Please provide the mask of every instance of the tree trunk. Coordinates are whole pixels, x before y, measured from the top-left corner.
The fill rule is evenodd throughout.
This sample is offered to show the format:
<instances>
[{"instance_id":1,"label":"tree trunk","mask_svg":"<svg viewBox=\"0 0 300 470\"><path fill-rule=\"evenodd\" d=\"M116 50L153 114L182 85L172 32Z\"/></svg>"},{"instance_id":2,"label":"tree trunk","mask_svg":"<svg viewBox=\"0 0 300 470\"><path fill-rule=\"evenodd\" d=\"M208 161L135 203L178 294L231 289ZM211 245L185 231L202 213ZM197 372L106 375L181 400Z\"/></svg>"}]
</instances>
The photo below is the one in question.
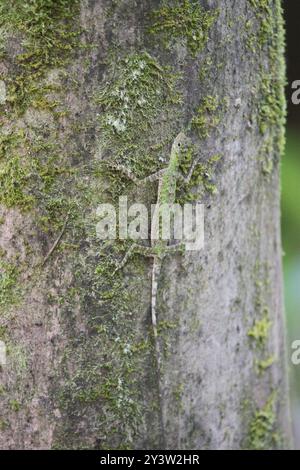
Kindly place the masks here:
<instances>
[{"instance_id":1,"label":"tree trunk","mask_svg":"<svg viewBox=\"0 0 300 470\"><path fill-rule=\"evenodd\" d=\"M284 38L280 0L242 0L206 1L110 0L26 0L1 0L0 95L1 117L0 158L1 247L0 336L8 354L1 370L1 393L0 445L2 449L81 448L108 449L198 449L285 448L290 446L282 305L279 164L284 138ZM157 183L135 184L115 166L123 166L140 180L166 166L173 141L182 130L191 140L183 163L196 166L191 183L178 187L177 201L198 201L205 205L205 245L203 250L166 255L159 278L157 300L159 348L164 358L158 372L151 320L151 260L137 254L130 258L124 268L113 273L131 244L130 240L101 241L96 232L98 206L104 203L118 205L119 195L148 206L156 202Z\"/></svg>"}]
</instances>

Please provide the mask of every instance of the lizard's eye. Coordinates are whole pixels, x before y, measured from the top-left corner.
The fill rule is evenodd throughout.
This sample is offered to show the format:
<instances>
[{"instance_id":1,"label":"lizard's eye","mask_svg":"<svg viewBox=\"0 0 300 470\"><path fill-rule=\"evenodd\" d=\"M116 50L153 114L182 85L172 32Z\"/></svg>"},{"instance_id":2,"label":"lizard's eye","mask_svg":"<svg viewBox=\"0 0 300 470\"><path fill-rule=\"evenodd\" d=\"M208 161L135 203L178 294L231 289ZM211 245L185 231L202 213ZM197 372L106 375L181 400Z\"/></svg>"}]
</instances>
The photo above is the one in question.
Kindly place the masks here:
<instances>
[{"instance_id":1,"label":"lizard's eye","mask_svg":"<svg viewBox=\"0 0 300 470\"><path fill-rule=\"evenodd\" d=\"M179 148L181 145L179 142L178 144Z\"/></svg>"}]
</instances>

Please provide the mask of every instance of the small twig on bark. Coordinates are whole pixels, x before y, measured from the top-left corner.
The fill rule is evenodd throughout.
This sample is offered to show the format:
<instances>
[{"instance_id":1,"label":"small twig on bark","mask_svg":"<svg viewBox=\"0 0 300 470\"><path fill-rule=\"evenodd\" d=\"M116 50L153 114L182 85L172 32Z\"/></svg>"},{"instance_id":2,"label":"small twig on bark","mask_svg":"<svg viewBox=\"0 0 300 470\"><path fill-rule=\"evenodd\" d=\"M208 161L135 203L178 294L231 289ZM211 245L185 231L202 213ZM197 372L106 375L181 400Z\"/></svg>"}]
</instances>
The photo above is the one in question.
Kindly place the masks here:
<instances>
[{"instance_id":1,"label":"small twig on bark","mask_svg":"<svg viewBox=\"0 0 300 470\"><path fill-rule=\"evenodd\" d=\"M57 247L63 236L66 229L69 218L69 213L68 213L66 218L62 229L58 237L55 241L48 253L44 259L41 266L43 267L47 262Z\"/></svg>"}]
</instances>

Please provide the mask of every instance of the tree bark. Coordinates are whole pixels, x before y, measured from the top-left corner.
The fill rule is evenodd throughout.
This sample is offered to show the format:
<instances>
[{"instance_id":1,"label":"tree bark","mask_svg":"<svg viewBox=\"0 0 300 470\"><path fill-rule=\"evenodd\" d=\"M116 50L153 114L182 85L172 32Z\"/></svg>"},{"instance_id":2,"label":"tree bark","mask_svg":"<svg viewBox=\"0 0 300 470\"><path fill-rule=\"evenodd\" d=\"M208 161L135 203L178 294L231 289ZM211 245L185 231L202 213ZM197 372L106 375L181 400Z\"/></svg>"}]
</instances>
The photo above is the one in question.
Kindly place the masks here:
<instances>
[{"instance_id":1,"label":"tree bark","mask_svg":"<svg viewBox=\"0 0 300 470\"><path fill-rule=\"evenodd\" d=\"M223 0L190 1L126 0L36 1L11 2L1 0L0 96L1 116L0 159L1 245L0 338L7 348L7 360L1 371L0 447L4 449L92 448L97 449L197 449L286 448L290 446L281 274L279 165L284 137L284 38L280 0ZM167 165L172 141L181 130L191 138L189 164L197 162L197 174L190 186L179 188L179 201L193 199L205 204L205 247L202 251L167 256L163 262L158 294L159 344L163 351L161 404L159 400L157 369L151 323L151 260L134 255L123 269L111 275L131 244L127 241L103 242L96 237L97 207L102 203L117 203L119 195L149 205L156 202L157 185L151 183L137 186L104 162L121 164L141 179Z\"/></svg>"}]
</instances>

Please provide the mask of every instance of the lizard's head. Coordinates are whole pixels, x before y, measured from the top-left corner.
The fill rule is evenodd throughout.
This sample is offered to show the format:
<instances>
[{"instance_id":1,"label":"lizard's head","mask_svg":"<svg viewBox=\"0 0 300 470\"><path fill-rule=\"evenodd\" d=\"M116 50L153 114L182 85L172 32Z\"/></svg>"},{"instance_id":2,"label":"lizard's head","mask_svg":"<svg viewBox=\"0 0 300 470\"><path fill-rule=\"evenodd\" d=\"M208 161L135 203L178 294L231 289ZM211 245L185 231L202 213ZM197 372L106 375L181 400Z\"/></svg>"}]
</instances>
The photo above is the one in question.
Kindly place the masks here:
<instances>
[{"instance_id":1,"label":"lizard's head","mask_svg":"<svg viewBox=\"0 0 300 470\"><path fill-rule=\"evenodd\" d=\"M172 152L180 154L188 146L189 140L186 135L182 132L180 132L175 139L172 146Z\"/></svg>"}]
</instances>

